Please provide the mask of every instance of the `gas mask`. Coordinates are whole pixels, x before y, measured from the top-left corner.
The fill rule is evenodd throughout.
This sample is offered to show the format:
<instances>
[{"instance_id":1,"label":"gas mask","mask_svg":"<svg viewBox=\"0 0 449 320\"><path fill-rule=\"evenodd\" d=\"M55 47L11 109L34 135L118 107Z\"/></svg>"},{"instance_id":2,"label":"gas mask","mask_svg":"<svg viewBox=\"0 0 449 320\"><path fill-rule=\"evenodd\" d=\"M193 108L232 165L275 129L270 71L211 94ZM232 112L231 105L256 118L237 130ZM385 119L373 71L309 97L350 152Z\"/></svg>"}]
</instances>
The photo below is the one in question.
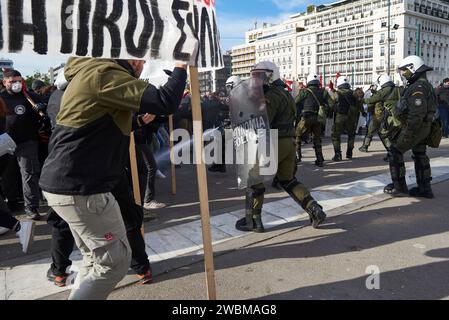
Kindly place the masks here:
<instances>
[{"instance_id":1,"label":"gas mask","mask_svg":"<svg viewBox=\"0 0 449 320\"><path fill-rule=\"evenodd\" d=\"M409 82L413 75L413 74L409 69L401 70L400 68L399 73L399 74L403 82L405 83Z\"/></svg>"}]
</instances>

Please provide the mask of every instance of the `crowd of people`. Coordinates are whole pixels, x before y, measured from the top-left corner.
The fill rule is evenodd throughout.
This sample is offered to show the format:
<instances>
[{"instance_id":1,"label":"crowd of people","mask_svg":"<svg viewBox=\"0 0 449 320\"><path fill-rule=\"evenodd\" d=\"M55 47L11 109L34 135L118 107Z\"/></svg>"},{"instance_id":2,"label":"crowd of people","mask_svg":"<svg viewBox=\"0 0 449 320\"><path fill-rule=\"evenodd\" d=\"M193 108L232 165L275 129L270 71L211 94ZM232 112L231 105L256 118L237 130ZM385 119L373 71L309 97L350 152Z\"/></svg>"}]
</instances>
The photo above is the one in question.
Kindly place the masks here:
<instances>
[{"instance_id":1,"label":"crowd of people","mask_svg":"<svg viewBox=\"0 0 449 320\"><path fill-rule=\"evenodd\" d=\"M163 86L157 88L139 78L143 68L143 62L138 60L115 60L84 58L70 58L53 86L47 86L40 80L27 89L19 70L5 70L0 97L0 232L12 231L17 233L25 253L33 240L34 221L42 219L39 208L43 200L50 206L46 219L52 227L51 264L47 277L58 286L65 286L69 276L67 271L71 264L70 255L76 245L83 255L83 264L69 299L105 299L131 267L142 284L152 282L152 273L141 231L144 210L162 209L166 205L156 200L156 177L163 164L155 158L157 150L168 148L168 116L173 115L175 128L182 128L193 134L191 95L186 88L186 65L178 63ZM267 61L256 64L250 75L262 82L270 128L278 130L278 167L273 185L286 191L309 215L315 229L327 219L323 208L297 178L297 166L302 160L302 146L306 137L311 136L318 166L323 168L325 160L322 150L322 138L326 123L332 120L333 161L343 161L341 135L348 134L346 158L352 160L360 115L368 118L367 133L360 151L367 153L374 135L378 134L386 149L392 181L383 191L394 196L410 196L432 198L430 161L426 153L427 146L434 146L439 137L434 125L436 119L441 119L442 135L448 137L449 99L449 79L445 79L435 91L425 77L431 70L420 57L409 56L400 64L399 71L406 85L398 88L388 74L381 75L366 93L360 88L352 88L347 78L341 75L336 81L336 88L323 88L318 75L309 75L306 85L295 98L289 93L276 65ZM231 77L226 83L227 93L212 93L202 98L203 130L230 127L228 97L243 81L237 77ZM239 230L249 232L264 232L262 217L265 188L263 182L247 187L245 215L234 226ZM142 205L136 204L132 190L129 153L130 133L135 137ZM412 149L418 186L409 190L405 181L404 152ZM27 219L19 221L10 214L22 203ZM208 168L212 172L226 173L224 158Z\"/></svg>"}]
</instances>

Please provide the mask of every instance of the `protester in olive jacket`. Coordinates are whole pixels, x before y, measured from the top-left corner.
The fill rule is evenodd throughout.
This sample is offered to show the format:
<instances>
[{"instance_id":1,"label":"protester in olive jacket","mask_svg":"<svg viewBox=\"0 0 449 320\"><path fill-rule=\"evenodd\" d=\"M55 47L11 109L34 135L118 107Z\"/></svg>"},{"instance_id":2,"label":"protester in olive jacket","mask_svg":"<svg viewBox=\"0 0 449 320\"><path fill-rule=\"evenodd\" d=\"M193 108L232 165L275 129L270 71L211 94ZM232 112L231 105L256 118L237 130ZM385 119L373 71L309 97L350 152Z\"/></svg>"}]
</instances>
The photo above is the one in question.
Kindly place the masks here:
<instances>
[{"instance_id":1,"label":"protester in olive jacket","mask_svg":"<svg viewBox=\"0 0 449 320\"><path fill-rule=\"evenodd\" d=\"M126 231L117 202L111 192L123 177L123 169L128 156L129 138L132 127L132 117L135 112L154 115L168 115L176 111L181 100L187 77L185 65L178 64L166 84L158 89L146 82L138 79L142 71L144 62L137 60L119 60L84 58L70 58L65 67L65 77L70 82L64 94L55 129L51 138L49 155L44 165L40 184L50 205L69 225L76 242L84 257L84 263L77 278L77 282L69 298L74 299L105 299L127 272L131 259L131 252L126 235Z\"/></svg>"}]
</instances>

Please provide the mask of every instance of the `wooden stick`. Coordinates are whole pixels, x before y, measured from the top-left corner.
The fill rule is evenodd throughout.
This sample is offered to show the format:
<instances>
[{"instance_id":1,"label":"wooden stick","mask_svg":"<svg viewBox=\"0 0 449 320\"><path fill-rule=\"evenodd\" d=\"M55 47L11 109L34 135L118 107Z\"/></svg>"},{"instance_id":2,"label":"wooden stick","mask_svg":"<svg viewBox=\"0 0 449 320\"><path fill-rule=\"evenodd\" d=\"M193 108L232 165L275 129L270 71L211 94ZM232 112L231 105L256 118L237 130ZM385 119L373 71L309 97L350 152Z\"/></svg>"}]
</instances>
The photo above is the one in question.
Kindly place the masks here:
<instances>
[{"instance_id":1,"label":"wooden stick","mask_svg":"<svg viewBox=\"0 0 449 320\"><path fill-rule=\"evenodd\" d=\"M171 170L172 190L172 195L176 195L177 190L176 189L176 168L174 162L174 145L173 136L174 126L173 119L173 115L169 115L169 128L170 144L170 148Z\"/></svg>"},{"instance_id":2,"label":"wooden stick","mask_svg":"<svg viewBox=\"0 0 449 320\"><path fill-rule=\"evenodd\" d=\"M198 71L197 67L193 67L189 66L190 75L191 97L194 131L194 141L197 166L197 174L200 203L200 207L202 226L203 243L205 263L206 280L208 299L211 300L216 300L216 290L214 264L213 250L210 225L210 219L209 204L206 167L202 157L204 148L203 139L202 117L201 110Z\"/></svg>"},{"instance_id":3,"label":"wooden stick","mask_svg":"<svg viewBox=\"0 0 449 320\"><path fill-rule=\"evenodd\" d=\"M140 191L140 187L138 169L137 163L136 148L135 141L134 132L131 132L130 141L129 153L130 155L130 165L132 180L133 189L134 197L136 205L141 206L142 206L142 201ZM143 223L141 229L142 235L144 235L144 225Z\"/></svg>"}]
</instances>

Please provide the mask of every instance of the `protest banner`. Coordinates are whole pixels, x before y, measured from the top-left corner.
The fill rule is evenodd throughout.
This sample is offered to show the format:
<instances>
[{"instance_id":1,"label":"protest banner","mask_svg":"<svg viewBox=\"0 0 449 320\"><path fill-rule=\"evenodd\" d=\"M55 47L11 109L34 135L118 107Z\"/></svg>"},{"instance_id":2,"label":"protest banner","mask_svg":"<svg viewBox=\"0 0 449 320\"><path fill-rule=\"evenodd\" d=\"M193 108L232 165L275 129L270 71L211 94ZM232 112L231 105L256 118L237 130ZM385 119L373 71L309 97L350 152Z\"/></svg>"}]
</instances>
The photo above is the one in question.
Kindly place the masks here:
<instances>
[{"instance_id":1,"label":"protest banner","mask_svg":"<svg viewBox=\"0 0 449 320\"><path fill-rule=\"evenodd\" d=\"M121 59L137 59L148 60L152 59L190 62L197 42L198 50L194 59L197 67L204 70L222 68L223 60L215 12L215 1L207 0L66 0L59 1L48 0L2 0L0 4L0 53L35 53L43 55L59 55L95 57Z\"/></svg>"},{"instance_id":2,"label":"protest banner","mask_svg":"<svg viewBox=\"0 0 449 320\"><path fill-rule=\"evenodd\" d=\"M224 68L216 17L214 0L63 0L59 1L41 0L0 0L0 53L34 54L56 56L75 56L120 59L136 59L154 61L180 61L195 65L190 67L190 78L192 101L193 122L201 125L201 114L198 70L204 71ZM210 230L210 220L207 185L207 177L204 161L199 161L197 168L198 186L199 190L208 299L216 299L212 241ZM140 194L137 190L138 178L135 147L131 146L130 154L133 170L133 183L136 202L141 203ZM204 150L202 131L196 129L194 137L197 154L202 154Z\"/></svg>"}]
</instances>

